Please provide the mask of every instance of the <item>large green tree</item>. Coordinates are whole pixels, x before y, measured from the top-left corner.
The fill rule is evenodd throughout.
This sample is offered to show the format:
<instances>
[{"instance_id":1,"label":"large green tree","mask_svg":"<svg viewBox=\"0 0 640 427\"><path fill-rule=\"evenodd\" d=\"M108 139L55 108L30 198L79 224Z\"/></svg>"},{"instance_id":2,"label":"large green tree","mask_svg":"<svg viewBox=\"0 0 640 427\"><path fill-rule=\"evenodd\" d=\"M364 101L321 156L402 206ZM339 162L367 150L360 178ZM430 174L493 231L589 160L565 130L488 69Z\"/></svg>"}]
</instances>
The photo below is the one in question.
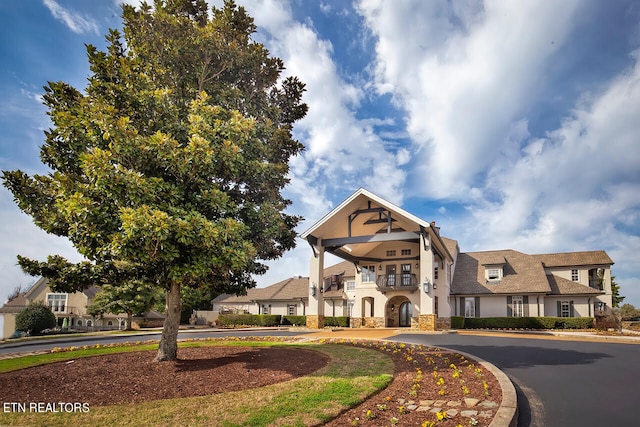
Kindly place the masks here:
<instances>
[{"instance_id":1,"label":"large green tree","mask_svg":"<svg viewBox=\"0 0 640 427\"><path fill-rule=\"evenodd\" d=\"M19 170L3 172L4 185L11 190L19 207L33 218L35 224L50 233L67 237L87 260L73 264L56 254L41 262L18 256L18 262L27 273L49 277L51 287L58 291L76 291L95 283L121 286L135 279L161 288L166 294L166 318L156 360L176 360L181 287L210 287L218 292L243 293L255 284L252 275L266 273L265 260L275 260L296 244L294 228L301 219L284 212L290 203L280 193L288 181L288 160L304 148L292 135L292 124L306 114L307 106L301 101L304 85L296 78L280 79L284 64L251 38L256 29L252 17L230 0L209 12L204 0L157 0L152 7L144 3L139 9L124 4L122 13L124 34L110 29L106 52L87 45L91 76L83 93L63 82L50 82L45 88L44 101L53 124L41 149L41 160L52 170L48 174L30 176Z\"/></svg>"}]
</instances>

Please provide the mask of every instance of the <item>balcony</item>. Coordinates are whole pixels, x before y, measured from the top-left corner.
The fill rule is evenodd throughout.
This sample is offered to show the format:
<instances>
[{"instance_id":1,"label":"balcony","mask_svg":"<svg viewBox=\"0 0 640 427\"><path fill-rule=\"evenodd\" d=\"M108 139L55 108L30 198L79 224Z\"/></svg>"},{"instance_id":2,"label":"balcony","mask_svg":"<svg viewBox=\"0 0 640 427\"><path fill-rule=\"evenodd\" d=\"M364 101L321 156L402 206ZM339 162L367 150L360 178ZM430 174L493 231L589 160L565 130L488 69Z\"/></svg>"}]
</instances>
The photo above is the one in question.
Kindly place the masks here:
<instances>
[{"instance_id":1,"label":"balcony","mask_svg":"<svg viewBox=\"0 0 640 427\"><path fill-rule=\"evenodd\" d=\"M391 274L381 275L376 278L376 288L383 293L387 291L406 291L415 292L419 287L417 276L413 274L404 273L406 274Z\"/></svg>"}]
</instances>

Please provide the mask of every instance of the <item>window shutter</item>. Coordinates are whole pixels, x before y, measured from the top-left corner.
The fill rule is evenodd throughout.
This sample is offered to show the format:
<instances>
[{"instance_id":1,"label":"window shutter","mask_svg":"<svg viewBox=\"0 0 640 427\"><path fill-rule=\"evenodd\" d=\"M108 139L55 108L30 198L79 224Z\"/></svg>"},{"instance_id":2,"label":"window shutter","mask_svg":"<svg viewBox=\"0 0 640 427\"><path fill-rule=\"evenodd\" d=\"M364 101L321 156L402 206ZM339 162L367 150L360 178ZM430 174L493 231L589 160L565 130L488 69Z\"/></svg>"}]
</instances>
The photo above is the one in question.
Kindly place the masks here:
<instances>
[{"instance_id":1,"label":"window shutter","mask_svg":"<svg viewBox=\"0 0 640 427\"><path fill-rule=\"evenodd\" d=\"M512 301L512 296L507 296L507 315L508 317L512 317L513 316Z\"/></svg>"},{"instance_id":2,"label":"window shutter","mask_svg":"<svg viewBox=\"0 0 640 427\"><path fill-rule=\"evenodd\" d=\"M465 317L465 298L463 297L461 297L459 301L459 306L460 310L459 315Z\"/></svg>"},{"instance_id":3,"label":"window shutter","mask_svg":"<svg viewBox=\"0 0 640 427\"><path fill-rule=\"evenodd\" d=\"M573 300L571 300L570 303L570 317L575 317L574 306Z\"/></svg>"},{"instance_id":4,"label":"window shutter","mask_svg":"<svg viewBox=\"0 0 640 427\"><path fill-rule=\"evenodd\" d=\"M523 296L524 314L525 317L529 317L529 309L528 300L528 296Z\"/></svg>"},{"instance_id":5,"label":"window shutter","mask_svg":"<svg viewBox=\"0 0 640 427\"><path fill-rule=\"evenodd\" d=\"M559 301L557 301L557 317L560 317L561 315L561 302Z\"/></svg>"},{"instance_id":6,"label":"window shutter","mask_svg":"<svg viewBox=\"0 0 640 427\"><path fill-rule=\"evenodd\" d=\"M475 297L475 317L478 318L480 317L480 297Z\"/></svg>"}]
</instances>

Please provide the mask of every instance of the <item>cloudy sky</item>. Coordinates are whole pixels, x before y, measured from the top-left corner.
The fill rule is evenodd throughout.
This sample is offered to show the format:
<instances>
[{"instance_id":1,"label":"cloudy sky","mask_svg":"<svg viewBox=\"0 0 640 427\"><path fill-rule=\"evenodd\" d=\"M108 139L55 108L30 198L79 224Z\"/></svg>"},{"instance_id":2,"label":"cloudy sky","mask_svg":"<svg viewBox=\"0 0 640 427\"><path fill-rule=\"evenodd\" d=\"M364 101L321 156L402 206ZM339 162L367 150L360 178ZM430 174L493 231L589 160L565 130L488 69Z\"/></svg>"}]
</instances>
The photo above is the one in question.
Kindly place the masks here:
<instances>
[{"instance_id":1,"label":"cloudy sky","mask_svg":"<svg viewBox=\"0 0 640 427\"><path fill-rule=\"evenodd\" d=\"M286 63L286 75L296 75L308 85L305 97L310 113L294 127L296 136L307 147L304 153L291 161L291 184L285 193L293 202L291 212L306 217L298 231L302 232L361 186L429 221L437 221L443 235L458 240L462 251L510 249L531 253L605 249L615 262L612 271L627 301L640 308L640 4L636 1L419 1L399 0L323 1L238 1L254 17L259 29L255 38ZM39 160L39 147L49 123L40 99L45 81L63 81L84 89L88 72L84 42L103 48L107 29L121 27L119 2L115 0L31 0L0 3L0 170L21 169L30 174L47 172ZM16 254L42 259L55 252L78 261L79 257L67 241L44 234L16 207L8 190L0 188L0 304L16 286L28 287L35 279L21 273L16 264ZM257 281L262 287L295 274L307 275L311 249L303 241Z\"/></svg>"}]
</instances>

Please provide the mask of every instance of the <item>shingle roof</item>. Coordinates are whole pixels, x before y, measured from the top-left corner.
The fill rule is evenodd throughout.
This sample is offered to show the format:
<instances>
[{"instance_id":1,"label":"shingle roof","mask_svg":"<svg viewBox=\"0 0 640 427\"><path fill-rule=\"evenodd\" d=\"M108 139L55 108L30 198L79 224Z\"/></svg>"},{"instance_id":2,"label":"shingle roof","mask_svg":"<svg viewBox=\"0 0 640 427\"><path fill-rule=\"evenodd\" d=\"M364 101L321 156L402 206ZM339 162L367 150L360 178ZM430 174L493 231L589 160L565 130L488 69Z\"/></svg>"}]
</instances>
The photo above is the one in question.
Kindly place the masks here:
<instances>
[{"instance_id":1,"label":"shingle roof","mask_svg":"<svg viewBox=\"0 0 640 427\"><path fill-rule=\"evenodd\" d=\"M582 285L572 281L552 274L548 274L547 277L551 290L551 295L600 295L605 293L603 291Z\"/></svg>"},{"instance_id":2,"label":"shingle roof","mask_svg":"<svg viewBox=\"0 0 640 427\"><path fill-rule=\"evenodd\" d=\"M574 266L597 265L612 265L614 263L605 251L601 250L596 251L589 251L575 252L559 253L543 254L531 255L540 261L546 267L561 267Z\"/></svg>"},{"instance_id":3,"label":"shingle roof","mask_svg":"<svg viewBox=\"0 0 640 427\"><path fill-rule=\"evenodd\" d=\"M503 250L499 251L473 252L459 254L450 294L469 295L494 294L539 293L549 293L551 290L543 268L541 262L529 255L512 250ZM494 283L487 283L484 266L493 264L500 259L504 259L502 281Z\"/></svg>"},{"instance_id":4,"label":"shingle roof","mask_svg":"<svg viewBox=\"0 0 640 427\"><path fill-rule=\"evenodd\" d=\"M0 313L18 313L28 305L27 300L24 293L20 293L20 294L10 301L9 301L0 308Z\"/></svg>"}]
</instances>

